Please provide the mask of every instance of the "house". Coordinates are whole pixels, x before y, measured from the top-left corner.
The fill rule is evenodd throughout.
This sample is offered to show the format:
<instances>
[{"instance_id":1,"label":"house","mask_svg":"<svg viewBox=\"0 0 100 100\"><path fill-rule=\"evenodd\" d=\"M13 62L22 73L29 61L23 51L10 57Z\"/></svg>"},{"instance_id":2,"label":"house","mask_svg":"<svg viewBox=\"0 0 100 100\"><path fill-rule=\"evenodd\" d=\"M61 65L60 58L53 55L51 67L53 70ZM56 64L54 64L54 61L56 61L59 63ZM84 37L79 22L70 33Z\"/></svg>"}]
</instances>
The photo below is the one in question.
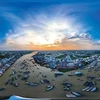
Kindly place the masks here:
<instances>
[{"instance_id":1,"label":"house","mask_svg":"<svg viewBox=\"0 0 100 100\"><path fill-rule=\"evenodd\" d=\"M5 72L6 68L3 68L1 69L3 73Z\"/></svg>"},{"instance_id":2,"label":"house","mask_svg":"<svg viewBox=\"0 0 100 100\"><path fill-rule=\"evenodd\" d=\"M73 62L73 61L70 56L71 55L67 55L64 60L66 60L68 62Z\"/></svg>"},{"instance_id":3,"label":"house","mask_svg":"<svg viewBox=\"0 0 100 100\"><path fill-rule=\"evenodd\" d=\"M9 64L5 64L5 67L8 68L11 66Z\"/></svg>"},{"instance_id":4,"label":"house","mask_svg":"<svg viewBox=\"0 0 100 100\"><path fill-rule=\"evenodd\" d=\"M0 76L4 73L2 72L4 71L0 70Z\"/></svg>"},{"instance_id":5,"label":"house","mask_svg":"<svg viewBox=\"0 0 100 100\"><path fill-rule=\"evenodd\" d=\"M0 63L0 69L2 67L2 63Z\"/></svg>"},{"instance_id":6,"label":"house","mask_svg":"<svg viewBox=\"0 0 100 100\"><path fill-rule=\"evenodd\" d=\"M74 63L69 63L67 64L68 68L75 68L75 67Z\"/></svg>"},{"instance_id":7,"label":"house","mask_svg":"<svg viewBox=\"0 0 100 100\"><path fill-rule=\"evenodd\" d=\"M0 61L5 64L6 63L10 60L7 58L5 58Z\"/></svg>"},{"instance_id":8,"label":"house","mask_svg":"<svg viewBox=\"0 0 100 100\"><path fill-rule=\"evenodd\" d=\"M48 67L51 68L55 68L56 66L56 62L55 61L51 61L48 63Z\"/></svg>"}]
</instances>

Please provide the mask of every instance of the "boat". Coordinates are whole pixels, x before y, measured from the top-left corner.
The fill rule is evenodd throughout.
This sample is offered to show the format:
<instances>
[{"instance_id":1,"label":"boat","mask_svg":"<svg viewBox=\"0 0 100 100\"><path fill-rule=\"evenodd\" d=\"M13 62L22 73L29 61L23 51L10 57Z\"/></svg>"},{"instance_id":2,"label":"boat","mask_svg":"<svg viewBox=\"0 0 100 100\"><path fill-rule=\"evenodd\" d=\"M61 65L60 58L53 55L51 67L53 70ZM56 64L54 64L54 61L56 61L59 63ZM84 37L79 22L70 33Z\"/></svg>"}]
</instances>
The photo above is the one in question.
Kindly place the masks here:
<instances>
[{"instance_id":1,"label":"boat","mask_svg":"<svg viewBox=\"0 0 100 100\"><path fill-rule=\"evenodd\" d=\"M55 75L63 75L63 72L55 72Z\"/></svg>"},{"instance_id":2,"label":"boat","mask_svg":"<svg viewBox=\"0 0 100 100\"><path fill-rule=\"evenodd\" d=\"M38 83L28 82L25 83L30 86L35 86L40 85Z\"/></svg>"},{"instance_id":3,"label":"boat","mask_svg":"<svg viewBox=\"0 0 100 100\"><path fill-rule=\"evenodd\" d=\"M88 86L89 82L87 80L84 84L84 86Z\"/></svg>"},{"instance_id":4,"label":"boat","mask_svg":"<svg viewBox=\"0 0 100 100\"><path fill-rule=\"evenodd\" d=\"M53 74L55 74L55 77L63 75L63 72L59 72L57 71Z\"/></svg>"},{"instance_id":5,"label":"boat","mask_svg":"<svg viewBox=\"0 0 100 100\"><path fill-rule=\"evenodd\" d=\"M63 91L69 91L71 89L67 87L62 88L65 90Z\"/></svg>"},{"instance_id":6,"label":"boat","mask_svg":"<svg viewBox=\"0 0 100 100\"><path fill-rule=\"evenodd\" d=\"M50 81L46 79L42 80L45 82L43 83L50 84Z\"/></svg>"},{"instance_id":7,"label":"boat","mask_svg":"<svg viewBox=\"0 0 100 100\"><path fill-rule=\"evenodd\" d=\"M49 91L53 89L55 87L53 85L49 86L46 90L47 91Z\"/></svg>"},{"instance_id":8,"label":"boat","mask_svg":"<svg viewBox=\"0 0 100 100\"><path fill-rule=\"evenodd\" d=\"M0 92L1 91L5 90L5 88L0 88Z\"/></svg>"},{"instance_id":9,"label":"boat","mask_svg":"<svg viewBox=\"0 0 100 100\"><path fill-rule=\"evenodd\" d=\"M19 86L17 82L13 84L15 85L13 86L18 87Z\"/></svg>"},{"instance_id":10,"label":"boat","mask_svg":"<svg viewBox=\"0 0 100 100\"><path fill-rule=\"evenodd\" d=\"M71 93L77 97L80 97L82 95L76 92L73 92Z\"/></svg>"},{"instance_id":11,"label":"boat","mask_svg":"<svg viewBox=\"0 0 100 100\"><path fill-rule=\"evenodd\" d=\"M29 82L24 82L28 85L31 83Z\"/></svg>"},{"instance_id":12,"label":"boat","mask_svg":"<svg viewBox=\"0 0 100 100\"><path fill-rule=\"evenodd\" d=\"M63 82L62 85L69 87L73 86L72 85L72 84L67 82Z\"/></svg>"},{"instance_id":13,"label":"boat","mask_svg":"<svg viewBox=\"0 0 100 100\"><path fill-rule=\"evenodd\" d=\"M68 76L74 76L74 74L70 73L69 72Z\"/></svg>"},{"instance_id":14,"label":"boat","mask_svg":"<svg viewBox=\"0 0 100 100\"><path fill-rule=\"evenodd\" d=\"M91 91L93 87L91 87L85 91L87 91L87 92Z\"/></svg>"},{"instance_id":15,"label":"boat","mask_svg":"<svg viewBox=\"0 0 100 100\"><path fill-rule=\"evenodd\" d=\"M69 92L66 94L66 97L71 98L75 98L76 96Z\"/></svg>"},{"instance_id":16,"label":"boat","mask_svg":"<svg viewBox=\"0 0 100 100\"><path fill-rule=\"evenodd\" d=\"M92 92L94 92L98 89L95 87L93 87L91 91Z\"/></svg>"},{"instance_id":17,"label":"boat","mask_svg":"<svg viewBox=\"0 0 100 100\"><path fill-rule=\"evenodd\" d=\"M48 85L47 88L50 88L51 86L52 85Z\"/></svg>"},{"instance_id":18,"label":"boat","mask_svg":"<svg viewBox=\"0 0 100 100\"><path fill-rule=\"evenodd\" d=\"M85 87L87 88L82 89L82 91L85 91L91 87Z\"/></svg>"},{"instance_id":19,"label":"boat","mask_svg":"<svg viewBox=\"0 0 100 100\"><path fill-rule=\"evenodd\" d=\"M44 81L42 80L39 81L43 84L44 84Z\"/></svg>"},{"instance_id":20,"label":"boat","mask_svg":"<svg viewBox=\"0 0 100 100\"><path fill-rule=\"evenodd\" d=\"M38 84L39 83L34 83L32 82L31 81L30 86L37 86Z\"/></svg>"}]
</instances>

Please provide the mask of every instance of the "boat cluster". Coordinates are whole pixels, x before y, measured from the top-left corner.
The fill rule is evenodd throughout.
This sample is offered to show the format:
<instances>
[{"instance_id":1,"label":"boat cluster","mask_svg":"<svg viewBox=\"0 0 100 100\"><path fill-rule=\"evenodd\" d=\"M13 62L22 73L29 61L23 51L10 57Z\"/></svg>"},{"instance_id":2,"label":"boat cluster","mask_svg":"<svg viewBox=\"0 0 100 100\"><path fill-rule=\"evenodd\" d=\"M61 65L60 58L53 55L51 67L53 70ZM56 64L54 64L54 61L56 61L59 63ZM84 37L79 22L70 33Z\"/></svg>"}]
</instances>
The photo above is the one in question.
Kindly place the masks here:
<instances>
[{"instance_id":1,"label":"boat cluster","mask_svg":"<svg viewBox=\"0 0 100 100\"><path fill-rule=\"evenodd\" d=\"M66 81L61 84L64 86L63 89L65 91L69 91L71 86L72 86L72 84L67 82L68 81Z\"/></svg>"},{"instance_id":2,"label":"boat cluster","mask_svg":"<svg viewBox=\"0 0 100 100\"><path fill-rule=\"evenodd\" d=\"M44 80L40 80L40 83L45 84L43 83L50 84L46 87L46 91L49 91L53 89L54 87L54 85L51 85L50 81L46 79L42 79Z\"/></svg>"},{"instance_id":3,"label":"boat cluster","mask_svg":"<svg viewBox=\"0 0 100 100\"><path fill-rule=\"evenodd\" d=\"M96 85L95 87L96 83L94 82L93 82L89 81L91 82L87 81L84 83L84 86L87 86L81 90L84 91L91 92L95 92L97 89Z\"/></svg>"},{"instance_id":4,"label":"boat cluster","mask_svg":"<svg viewBox=\"0 0 100 100\"><path fill-rule=\"evenodd\" d=\"M74 91L70 92L70 88L72 87L72 84L66 81L61 84L65 87L63 87L64 91L66 91L66 97L71 98L75 97L79 97L83 95L79 93Z\"/></svg>"}]
</instances>

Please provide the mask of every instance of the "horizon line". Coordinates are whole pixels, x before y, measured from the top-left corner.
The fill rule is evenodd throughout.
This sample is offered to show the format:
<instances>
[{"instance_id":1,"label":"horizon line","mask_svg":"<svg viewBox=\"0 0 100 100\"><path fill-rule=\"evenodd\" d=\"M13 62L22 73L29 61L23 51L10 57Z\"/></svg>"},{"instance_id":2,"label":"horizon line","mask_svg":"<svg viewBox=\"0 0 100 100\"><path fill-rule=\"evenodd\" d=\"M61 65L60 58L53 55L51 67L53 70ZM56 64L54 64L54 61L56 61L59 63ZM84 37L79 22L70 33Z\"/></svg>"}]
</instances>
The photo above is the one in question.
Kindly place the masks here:
<instances>
[{"instance_id":1,"label":"horizon line","mask_svg":"<svg viewBox=\"0 0 100 100\"><path fill-rule=\"evenodd\" d=\"M100 50L94 50L96 49L92 50L94 49L88 50L83 50L85 49L81 50L76 49L78 50L69 50L65 49L67 50L0 50L0 52L3 51L100 51Z\"/></svg>"}]
</instances>

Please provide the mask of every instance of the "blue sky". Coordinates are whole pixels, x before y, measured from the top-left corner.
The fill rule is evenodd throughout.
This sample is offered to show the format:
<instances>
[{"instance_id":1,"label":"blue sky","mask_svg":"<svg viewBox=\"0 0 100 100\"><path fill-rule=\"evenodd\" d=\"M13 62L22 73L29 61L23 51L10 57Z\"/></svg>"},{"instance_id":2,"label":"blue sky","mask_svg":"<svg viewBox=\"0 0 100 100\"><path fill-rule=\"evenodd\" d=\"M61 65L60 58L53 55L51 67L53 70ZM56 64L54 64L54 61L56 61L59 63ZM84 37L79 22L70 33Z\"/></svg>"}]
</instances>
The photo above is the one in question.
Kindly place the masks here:
<instances>
[{"instance_id":1,"label":"blue sky","mask_svg":"<svg viewBox=\"0 0 100 100\"><path fill-rule=\"evenodd\" d=\"M73 49L71 48L80 49L99 49L100 43L100 4L99 0L85 0L84 2L80 0L76 1L77 0L58 0L52 1L48 0L40 0L32 2L32 0L26 1L21 0L20 3L18 0L13 2L7 2L7 0L2 1L4 2L1 1L0 6L0 39L1 47L0 49L28 49L29 46L31 50L32 49L39 49L44 48L51 47L59 48L65 46L66 46L65 50L66 49ZM73 46L72 47L68 47L67 46L68 44ZM26 42L21 43L21 40L23 40ZM32 37L33 37L37 38L36 39L35 41ZM84 44L84 48L80 46ZM89 48L85 47L85 46L89 45ZM78 43L80 42L81 44Z\"/></svg>"}]
</instances>

